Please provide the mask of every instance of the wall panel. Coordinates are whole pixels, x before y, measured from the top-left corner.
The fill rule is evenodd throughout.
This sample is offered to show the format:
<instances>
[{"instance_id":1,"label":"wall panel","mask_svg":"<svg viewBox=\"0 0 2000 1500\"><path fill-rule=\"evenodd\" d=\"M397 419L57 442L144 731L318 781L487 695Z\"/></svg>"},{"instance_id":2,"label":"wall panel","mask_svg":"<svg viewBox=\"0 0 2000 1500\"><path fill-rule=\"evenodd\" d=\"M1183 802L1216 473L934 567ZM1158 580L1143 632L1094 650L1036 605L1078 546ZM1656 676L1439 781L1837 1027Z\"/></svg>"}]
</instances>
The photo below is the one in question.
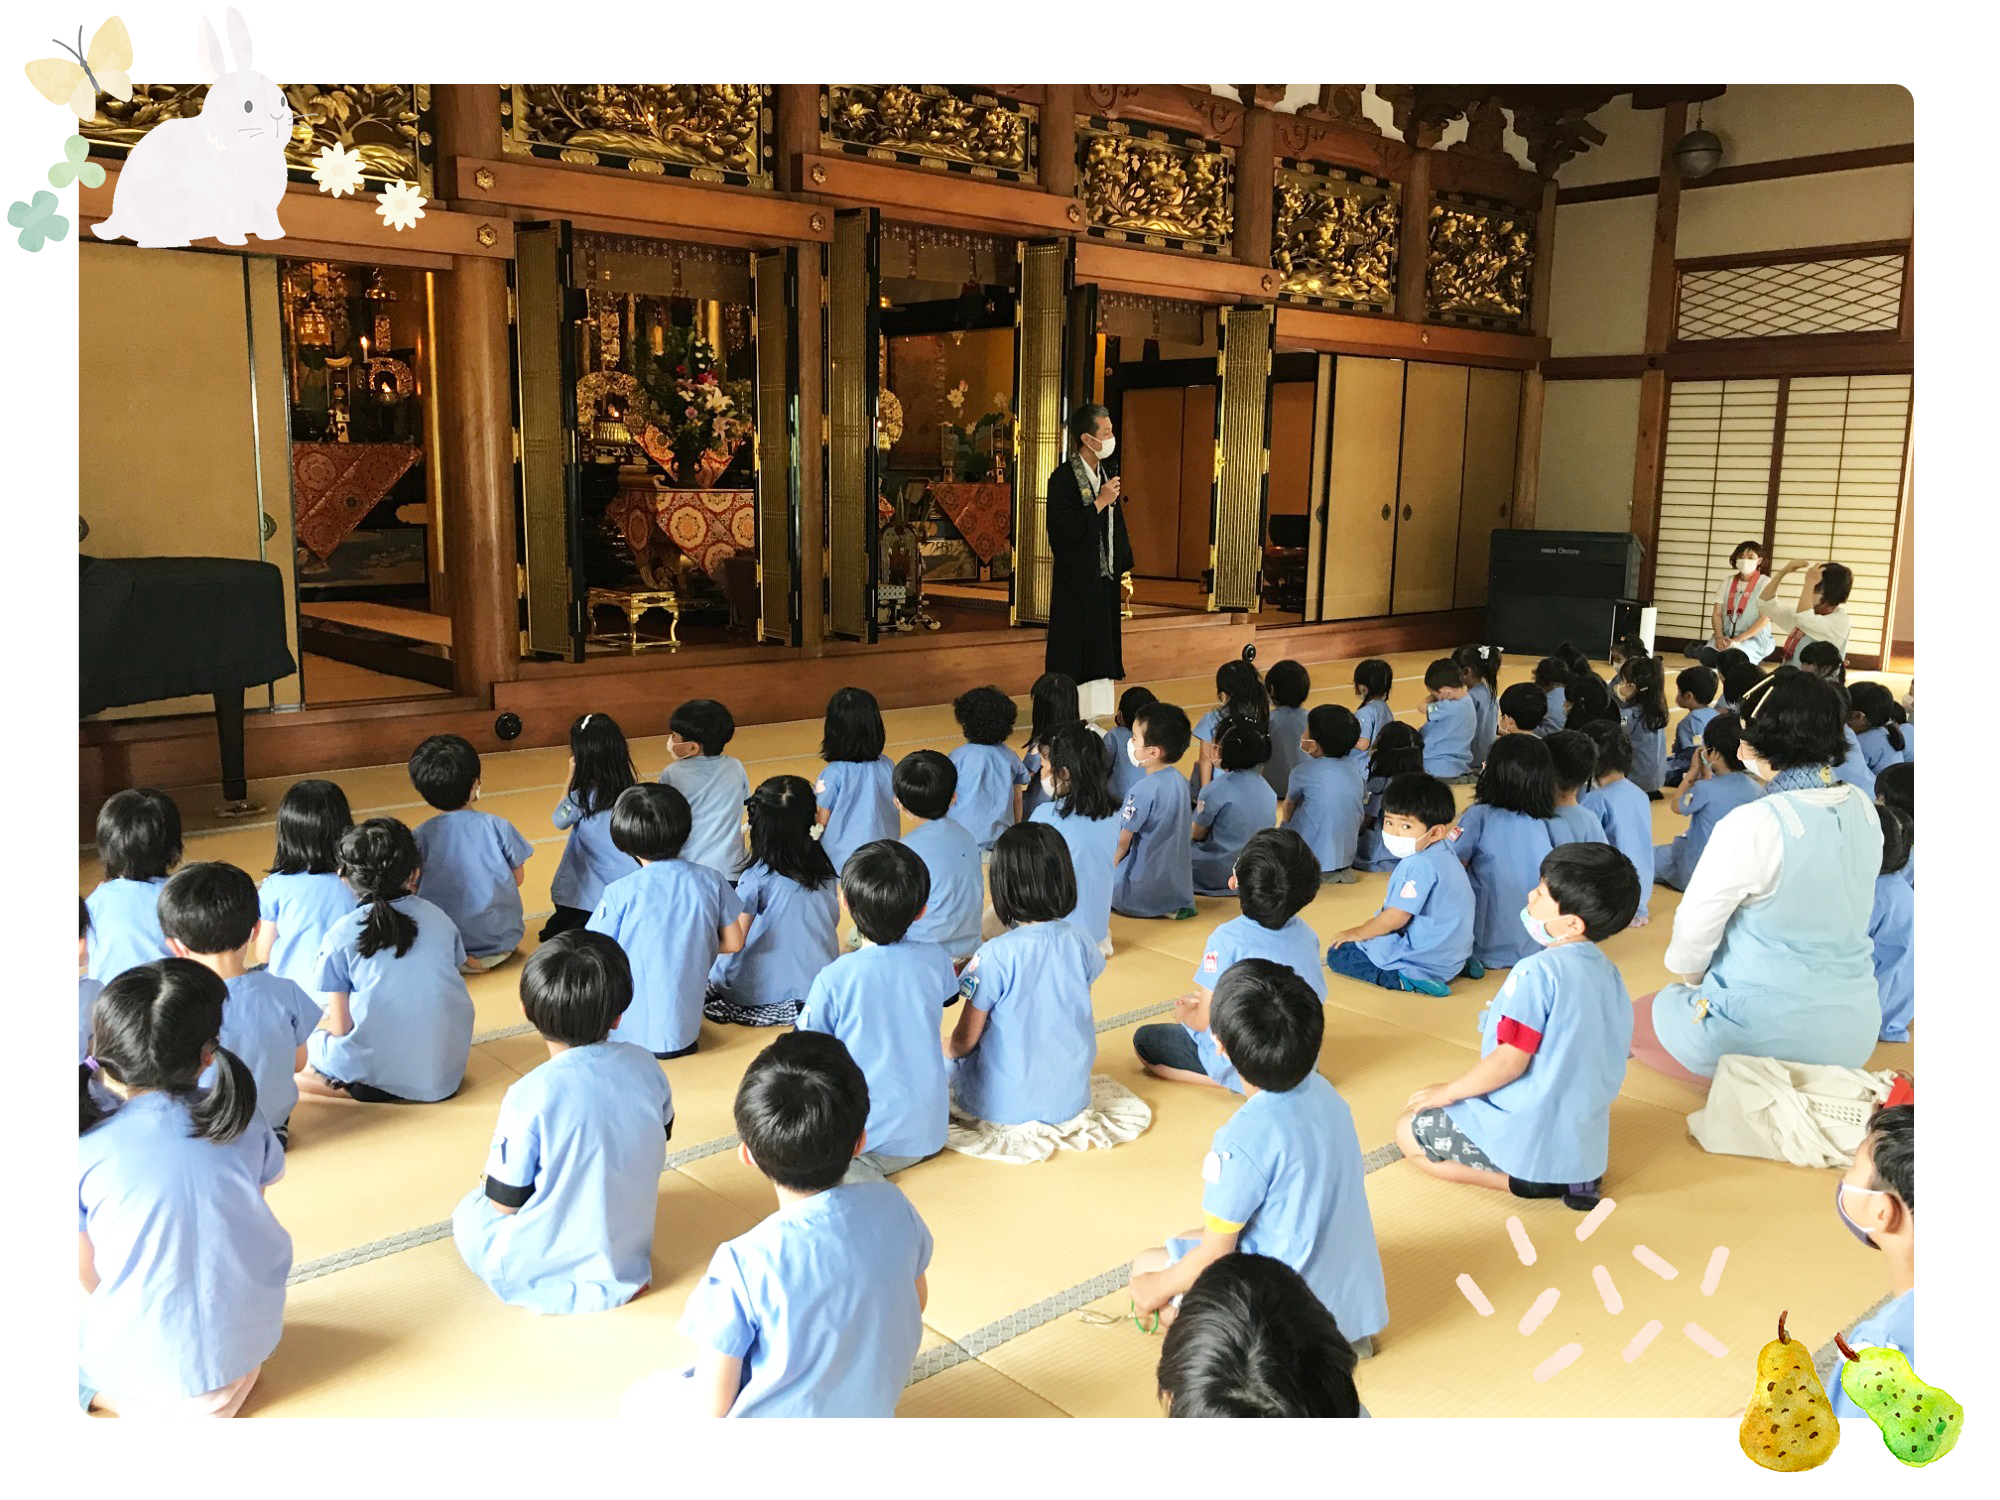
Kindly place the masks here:
<instances>
[{"instance_id":1,"label":"wall panel","mask_svg":"<svg viewBox=\"0 0 2000 1500\"><path fill-rule=\"evenodd\" d=\"M1413 362L1407 366L1404 397L1398 515L1391 607L1396 615L1451 608L1457 562L1457 541L1461 507L1469 367Z\"/></svg>"}]
</instances>

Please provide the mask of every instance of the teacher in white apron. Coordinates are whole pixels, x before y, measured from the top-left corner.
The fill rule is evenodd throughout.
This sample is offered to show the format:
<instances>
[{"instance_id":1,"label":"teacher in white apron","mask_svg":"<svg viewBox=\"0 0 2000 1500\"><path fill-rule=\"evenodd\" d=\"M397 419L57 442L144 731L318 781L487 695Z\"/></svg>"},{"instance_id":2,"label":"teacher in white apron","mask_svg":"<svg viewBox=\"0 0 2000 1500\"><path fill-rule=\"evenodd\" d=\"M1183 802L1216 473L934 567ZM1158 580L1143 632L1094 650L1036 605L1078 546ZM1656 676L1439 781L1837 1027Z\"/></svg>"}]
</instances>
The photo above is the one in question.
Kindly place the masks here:
<instances>
[{"instance_id":1,"label":"teacher in white apron","mask_svg":"<svg viewBox=\"0 0 2000 1500\"><path fill-rule=\"evenodd\" d=\"M1760 596L1765 579L1762 574L1763 547L1754 540L1740 543L1731 554L1731 572L1721 589L1713 609L1713 630L1709 642L1689 653L1704 664L1714 669L1721 652L1732 648L1742 651L1752 665L1762 662L1776 648L1771 626Z\"/></svg>"},{"instance_id":2,"label":"teacher in white apron","mask_svg":"<svg viewBox=\"0 0 2000 1500\"><path fill-rule=\"evenodd\" d=\"M1072 456L1050 474L1044 521L1052 560L1045 672L1062 674L1078 684L1081 714L1087 718L1108 716L1115 707L1115 682L1124 676L1122 657L1121 578L1133 566L1130 543L1122 513L1122 485L1109 463L1117 447L1109 412L1098 403L1080 405L1069 420Z\"/></svg>"}]
</instances>

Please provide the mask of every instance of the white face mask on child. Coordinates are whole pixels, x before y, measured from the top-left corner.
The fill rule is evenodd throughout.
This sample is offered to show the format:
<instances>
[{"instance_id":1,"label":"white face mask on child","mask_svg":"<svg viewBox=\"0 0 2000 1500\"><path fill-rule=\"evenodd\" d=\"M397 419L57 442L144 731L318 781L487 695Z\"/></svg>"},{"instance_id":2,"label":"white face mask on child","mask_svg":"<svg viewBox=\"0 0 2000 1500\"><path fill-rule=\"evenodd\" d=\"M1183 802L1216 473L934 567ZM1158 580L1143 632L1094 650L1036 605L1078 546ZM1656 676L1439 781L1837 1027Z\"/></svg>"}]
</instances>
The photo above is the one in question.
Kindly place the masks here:
<instances>
[{"instance_id":1,"label":"white face mask on child","mask_svg":"<svg viewBox=\"0 0 2000 1500\"><path fill-rule=\"evenodd\" d=\"M1044 797L1053 801L1057 795L1053 781L1049 776L1044 775L1040 779L1040 783Z\"/></svg>"},{"instance_id":2,"label":"white face mask on child","mask_svg":"<svg viewBox=\"0 0 2000 1500\"><path fill-rule=\"evenodd\" d=\"M1387 852L1399 859L1407 858L1417 852L1417 838L1386 833L1382 837L1383 846Z\"/></svg>"},{"instance_id":3,"label":"white face mask on child","mask_svg":"<svg viewBox=\"0 0 2000 1500\"><path fill-rule=\"evenodd\" d=\"M1128 739L1126 746L1126 752L1129 762L1136 768L1144 769L1144 763L1140 757L1139 748L1134 740Z\"/></svg>"}]
</instances>

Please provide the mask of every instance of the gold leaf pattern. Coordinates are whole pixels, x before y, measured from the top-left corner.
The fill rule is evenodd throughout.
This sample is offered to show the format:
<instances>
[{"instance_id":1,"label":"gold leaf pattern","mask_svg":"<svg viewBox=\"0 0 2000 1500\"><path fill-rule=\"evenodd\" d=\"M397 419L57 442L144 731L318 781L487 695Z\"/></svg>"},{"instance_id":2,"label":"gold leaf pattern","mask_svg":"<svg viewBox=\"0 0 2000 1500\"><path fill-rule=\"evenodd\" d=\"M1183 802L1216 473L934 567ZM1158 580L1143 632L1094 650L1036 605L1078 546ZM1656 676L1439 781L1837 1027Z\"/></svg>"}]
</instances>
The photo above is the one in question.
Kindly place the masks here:
<instances>
[{"instance_id":1,"label":"gold leaf pattern","mask_svg":"<svg viewBox=\"0 0 2000 1500\"><path fill-rule=\"evenodd\" d=\"M1521 321L1527 312L1534 260L1532 217L1515 211L1439 201L1431 206L1428 221L1427 293L1430 312L1435 315Z\"/></svg>"},{"instance_id":2,"label":"gold leaf pattern","mask_svg":"<svg viewBox=\"0 0 2000 1500\"><path fill-rule=\"evenodd\" d=\"M511 104L507 148L516 152L551 147L561 160L595 162L601 153L627 157L630 170L656 176L665 164L696 173L730 174L766 187L770 180L764 166L766 86L747 84L629 85L617 84L516 84L507 86Z\"/></svg>"},{"instance_id":3,"label":"gold leaf pattern","mask_svg":"<svg viewBox=\"0 0 2000 1500\"><path fill-rule=\"evenodd\" d=\"M1281 295L1306 299L1358 303L1385 310L1394 306L1400 229L1400 202L1393 188L1371 186L1334 177L1281 170L1276 191L1273 262L1279 274Z\"/></svg>"},{"instance_id":4,"label":"gold leaf pattern","mask_svg":"<svg viewBox=\"0 0 2000 1500\"><path fill-rule=\"evenodd\" d=\"M935 160L960 162L1019 177L1033 171L1036 111L1030 106L978 96L968 97L937 85L832 85L827 89L824 139L830 145L865 148L872 157L877 151L903 152Z\"/></svg>"},{"instance_id":5,"label":"gold leaf pattern","mask_svg":"<svg viewBox=\"0 0 2000 1500\"><path fill-rule=\"evenodd\" d=\"M1092 226L1133 234L1162 236L1211 245L1227 245L1233 230L1232 160L1225 153L1192 149L1167 139L1080 128L1080 191Z\"/></svg>"}]
</instances>

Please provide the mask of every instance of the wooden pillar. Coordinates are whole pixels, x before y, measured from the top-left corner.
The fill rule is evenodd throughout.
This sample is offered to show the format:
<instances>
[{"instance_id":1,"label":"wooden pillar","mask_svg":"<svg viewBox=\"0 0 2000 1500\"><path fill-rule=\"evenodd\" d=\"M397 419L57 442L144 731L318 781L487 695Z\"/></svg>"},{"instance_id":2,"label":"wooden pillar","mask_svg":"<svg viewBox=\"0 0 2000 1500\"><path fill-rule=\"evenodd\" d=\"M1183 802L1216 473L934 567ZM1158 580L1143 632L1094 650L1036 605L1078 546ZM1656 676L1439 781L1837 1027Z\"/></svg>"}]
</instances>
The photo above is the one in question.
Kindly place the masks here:
<instances>
[{"instance_id":1,"label":"wooden pillar","mask_svg":"<svg viewBox=\"0 0 2000 1500\"><path fill-rule=\"evenodd\" d=\"M1051 84L1046 86L1039 116L1039 182L1044 191L1066 197L1074 194L1076 186L1076 90L1073 84Z\"/></svg>"},{"instance_id":2,"label":"wooden pillar","mask_svg":"<svg viewBox=\"0 0 2000 1500\"><path fill-rule=\"evenodd\" d=\"M1539 366L1524 373L1511 525L1517 529L1533 529L1536 523L1543 416L1546 380ZM1536 227L1535 262L1530 293L1530 333L1539 338L1547 338L1550 320L1549 300L1556 240L1557 185L1552 178L1545 183Z\"/></svg>"},{"instance_id":3,"label":"wooden pillar","mask_svg":"<svg viewBox=\"0 0 2000 1500\"><path fill-rule=\"evenodd\" d=\"M1237 152L1234 232L1232 250L1239 263L1262 267L1271 265L1274 208L1275 116L1271 110L1253 106L1244 111L1242 142Z\"/></svg>"},{"instance_id":4,"label":"wooden pillar","mask_svg":"<svg viewBox=\"0 0 2000 1500\"><path fill-rule=\"evenodd\" d=\"M1430 151L1418 150L1412 153L1409 172L1403 191L1396 316L1400 320L1419 323L1428 321L1426 286L1428 232Z\"/></svg>"},{"instance_id":5,"label":"wooden pillar","mask_svg":"<svg viewBox=\"0 0 2000 1500\"><path fill-rule=\"evenodd\" d=\"M774 127L777 162L775 174L777 190L790 193L810 193L810 186L799 181L799 154L819 151L821 143L819 108L819 84L778 84L776 88Z\"/></svg>"},{"instance_id":6,"label":"wooden pillar","mask_svg":"<svg viewBox=\"0 0 2000 1500\"><path fill-rule=\"evenodd\" d=\"M456 182L456 160L459 156L490 160L502 156L499 84L441 84L432 86L432 101L437 152L435 178L438 198L449 199Z\"/></svg>"},{"instance_id":7,"label":"wooden pillar","mask_svg":"<svg viewBox=\"0 0 2000 1500\"><path fill-rule=\"evenodd\" d=\"M800 245L798 281L798 327L800 482L799 487L801 648L806 657L817 657L823 653L826 621L826 545L827 507L825 397L825 348L823 247L815 242Z\"/></svg>"},{"instance_id":8,"label":"wooden pillar","mask_svg":"<svg viewBox=\"0 0 2000 1500\"><path fill-rule=\"evenodd\" d=\"M518 592L510 382L507 262L489 257L454 257L452 269L436 278L438 350L437 368L448 523L445 527L446 564L451 606L454 675L457 691L487 699L493 684L516 677L519 658Z\"/></svg>"},{"instance_id":9,"label":"wooden pillar","mask_svg":"<svg viewBox=\"0 0 2000 1500\"><path fill-rule=\"evenodd\" d=\"M1662 110L1662 138L1648 294L1645 340L1646 367L1641 373L1640 404L1629 527L1645 546L1640 584L1641 595L1649 598L1654 584L1658 538L1658 503L1665 450L1668 386L1663 358L1672 336L1677 291L1675 262L1681 182L1671 149L1686 131L1686 102L1675 102Z\"/></svg>"}]
</instances>

